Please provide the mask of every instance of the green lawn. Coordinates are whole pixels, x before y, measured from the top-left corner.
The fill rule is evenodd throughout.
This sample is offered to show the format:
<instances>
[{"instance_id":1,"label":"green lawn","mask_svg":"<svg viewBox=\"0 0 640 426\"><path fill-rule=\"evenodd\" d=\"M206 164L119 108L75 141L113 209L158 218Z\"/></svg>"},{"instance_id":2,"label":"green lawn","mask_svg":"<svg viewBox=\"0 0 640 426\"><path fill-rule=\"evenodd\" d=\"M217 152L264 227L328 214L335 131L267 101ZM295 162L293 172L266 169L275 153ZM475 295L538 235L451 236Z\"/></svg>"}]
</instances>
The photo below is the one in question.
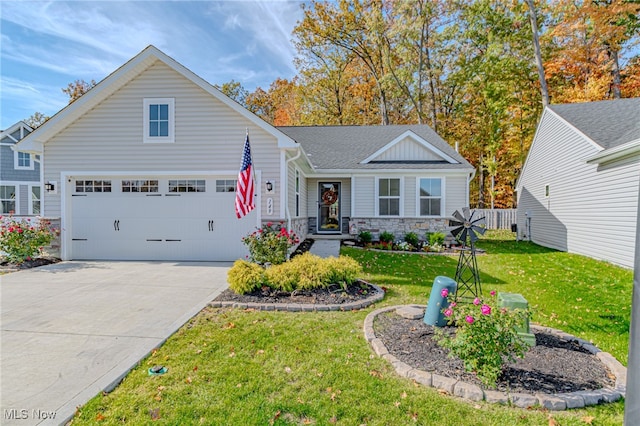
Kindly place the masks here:
<instances>
[{"instance_id":1,"label":"green lawn","mask_svg":"<svg viewBox=\"0 0 640 426\"><path fill-rule=\"evenodd\" d=\"M623 422L623 402L563 412L525 410L490 404L465 402L398 377L385 361L373 355L362 333L363 320L368 313L381 306L414 303L426 304L434 277L438 275L454 276L457 258L446 256L426 256L343 249L342 253L360 261L366 269L366 279L389 289L385 300L373 307L357 312L294 313L223 309L206 309L193 319L129 375L112 393L98 396L79 409L73 424L118 424L295 425L412 425L618 425ZM582 257L545 249L526 242L515 242L509 233L491 233L478 245L488 253L478 257L484 289L522 293L534 309L534 321L563 330L592 341L626 365L632 282L632 271ZM169 367L168 374L153 377L147 376L147 369L156 363Z\"/></svg>"}]
</instances>

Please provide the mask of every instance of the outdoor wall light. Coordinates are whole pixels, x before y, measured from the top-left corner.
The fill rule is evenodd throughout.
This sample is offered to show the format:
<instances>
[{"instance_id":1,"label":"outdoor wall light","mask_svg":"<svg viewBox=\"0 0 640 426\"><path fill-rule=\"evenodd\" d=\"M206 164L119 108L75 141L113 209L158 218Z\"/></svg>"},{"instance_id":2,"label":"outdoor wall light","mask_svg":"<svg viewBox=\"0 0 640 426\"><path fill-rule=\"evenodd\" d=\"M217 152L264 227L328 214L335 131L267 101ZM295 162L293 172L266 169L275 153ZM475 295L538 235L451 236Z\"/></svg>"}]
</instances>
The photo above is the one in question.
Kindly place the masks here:
<instances>
[{"instance_id":1,"label":"outdoor wall light","mask_svg":"<svg viewBox=\"0 0 640 426\"><path fill-rule=\"evenodd\" d=\"M55 184L51 182L47 182L45 185L45 189L49 192L51 192L55 191Z\"/></svg>"},{"instance_id":2,"label":"outdoor wall light","mask_svg":"<svg viewBox=\"0 0 640 426\"><path fill-rule=\"evenodd\" d=\"M266 193L273 193L274 187L274 182L270 181L266 181L265 185Z\"/></svg>"}]
</instances>

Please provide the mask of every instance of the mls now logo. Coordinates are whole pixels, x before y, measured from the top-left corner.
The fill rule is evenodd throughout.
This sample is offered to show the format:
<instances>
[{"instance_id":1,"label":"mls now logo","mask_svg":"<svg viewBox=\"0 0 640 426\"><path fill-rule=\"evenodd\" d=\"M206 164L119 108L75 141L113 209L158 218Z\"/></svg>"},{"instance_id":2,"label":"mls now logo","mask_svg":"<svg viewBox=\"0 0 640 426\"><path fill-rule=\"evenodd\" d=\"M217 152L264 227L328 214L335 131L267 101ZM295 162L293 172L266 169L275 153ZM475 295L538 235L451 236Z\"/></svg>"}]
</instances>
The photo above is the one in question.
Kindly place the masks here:
<instances>
[{"instance_id":1,"label":"mls now logo","mask_svg":"<svg viewBox=\"0 0 640 426\"><path fill-rule=\"evenodd\" d=\"M31 418L39 420L53 419L57 416L55 411L45 411L37 409L32 410L22 409L3 409L3 418L6 420L23 420Z\"/></svg>"}]
</instances>

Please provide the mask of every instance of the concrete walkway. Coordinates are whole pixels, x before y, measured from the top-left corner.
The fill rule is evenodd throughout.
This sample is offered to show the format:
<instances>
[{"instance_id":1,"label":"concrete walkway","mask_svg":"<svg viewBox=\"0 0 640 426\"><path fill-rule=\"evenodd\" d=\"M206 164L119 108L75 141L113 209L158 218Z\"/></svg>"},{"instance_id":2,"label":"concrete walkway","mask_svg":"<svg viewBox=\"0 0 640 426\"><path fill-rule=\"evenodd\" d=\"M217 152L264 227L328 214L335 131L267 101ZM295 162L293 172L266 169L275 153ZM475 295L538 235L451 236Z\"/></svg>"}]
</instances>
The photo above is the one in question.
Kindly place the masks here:
<instances>
[{"instance_id":1,"label":"concrete walkway","mask_svg":"<svg viewBox=\"0 0 640 426\"><path fill-rule=\"evenodd\" d=\"M313 254L317 255L321 257L338 257L340 250L340 240L315 239L309 251Z\"/></svg>"},{"instance_id":2,"label":"concrete walkway","mask_svg":"<svg viewBox=\"0 0 640 426\"><path fill-rule=\"evenodd\" d=\"M74 414L75 409L102 391L112 389L136 363L158 346L227 287L226 275L231 263L89 262L64 262L59 264L7 274L0 276L1 378L1 425L63 424Z\"/></svg>"}]
</instances>

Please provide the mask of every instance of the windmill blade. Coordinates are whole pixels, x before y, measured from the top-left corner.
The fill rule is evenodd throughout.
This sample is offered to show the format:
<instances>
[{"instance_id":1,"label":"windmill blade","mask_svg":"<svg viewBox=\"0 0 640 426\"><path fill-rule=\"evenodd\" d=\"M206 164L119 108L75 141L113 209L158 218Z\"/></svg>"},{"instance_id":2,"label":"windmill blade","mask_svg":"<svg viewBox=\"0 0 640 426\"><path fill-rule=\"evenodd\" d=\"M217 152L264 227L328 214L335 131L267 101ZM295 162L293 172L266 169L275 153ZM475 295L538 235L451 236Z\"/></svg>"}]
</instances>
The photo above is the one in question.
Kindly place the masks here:
<instances>
[{"instance_id":1,"label":"windmill blade","mask_svg":"<svg viewBox=\"0 0 640 426\"><path fill-rule=\"evenodd\" d=\"M454 238L458 238L458 235L465 229L464 226L460 226L450 231Z\"/></svg>"},{"instance_id":2,"label":"windmill blade","mask_svg":"<svg viewBox=\"0 0 640 426\"><path fill-rule=\"evenodd\" d=\"M481 217L469 222L471 222L472 225L480 226L484 226L486 223L485 217Z\"/></svg>"},{"instance_id":3,"label":"windmill blade","mask_svg":"<svg viewBox=\"0 0 640 426\"><path fill-rule=\"evenodd\" d=\"M463 224L465 221L465 219L457 209L453 214L454 218L461 224Z\"/></svg>"},{"instance_id":4,"label":"windmill blade","mask_svg":"<svg viewBox=\"0 0 640 426\"><path fill-rule=\"evenodd\" d=\"M464 220L465 221L469 220L470 216L470 211L469 207L463 207L462 210L463 210Z\"/></svg>"},{"instance_id":5,"label":"windmill blade","mask_svg":"<svg viewBox=\"0 0 640 426\"><path fill-rule=\"evenodd\" d=\"M484 235L486 231L486 228L474 225L474 226L471 227L472 230L476 232L482 234L480 235Z\"/></svg>"},{"instance_id":6,"label":"windmill blade","mask_svg":"<svg viewBox=\"0 0 640 426\"><path fill-rule=\"evenodd\" d=\"M468 232L468 228L464 227L463 226L461 236L457 239L464 245L466 245L467 238Z\"/></svg>"},{"instance_id":7,"label":"windmill blade","mask_svg":"<svg viewBox=\"0 0 640 426\"><path fill-rule=\"evenodd\" d=\"M470 236L471 244L475 243L479 238L475 232L471 231L469 232Z\"/></svg>"},{"instance_id":8,"label":"windmill blade","mask_svg":"<svg viewBox=\"0 0 640 426\"><path fill-rule=\"evenodd\" d=\"M477 212L474 210L472 211L470 211L470 215L467 219L468 222L472 222L475 214Z\"/></svg>"}]
</instances>

